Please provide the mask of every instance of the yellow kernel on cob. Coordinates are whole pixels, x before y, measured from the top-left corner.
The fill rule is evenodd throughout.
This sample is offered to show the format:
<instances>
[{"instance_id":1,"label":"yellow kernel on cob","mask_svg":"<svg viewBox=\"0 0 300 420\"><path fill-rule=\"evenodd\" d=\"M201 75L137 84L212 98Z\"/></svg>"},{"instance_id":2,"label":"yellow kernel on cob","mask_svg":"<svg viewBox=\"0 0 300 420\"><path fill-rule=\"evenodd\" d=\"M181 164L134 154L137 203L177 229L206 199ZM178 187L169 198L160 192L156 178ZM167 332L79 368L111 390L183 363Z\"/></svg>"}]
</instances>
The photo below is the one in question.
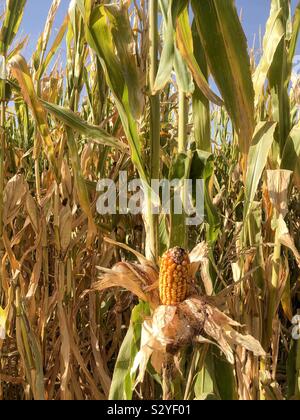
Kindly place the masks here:
<instances>
[{"instance_id":1,"label":"yellow kernel on cob","mask_svg":"<svg viewBox=\"0 0 300 420\"><path fill-rule=\"evenodd\" d=\"M166 252L161 259L159 282L160 301L164 305L170 305L175 306L185 300L187 293L187 289L190 263L188 254L185 250L179 247L175 247Z\"/></svg>"}]
</instances>

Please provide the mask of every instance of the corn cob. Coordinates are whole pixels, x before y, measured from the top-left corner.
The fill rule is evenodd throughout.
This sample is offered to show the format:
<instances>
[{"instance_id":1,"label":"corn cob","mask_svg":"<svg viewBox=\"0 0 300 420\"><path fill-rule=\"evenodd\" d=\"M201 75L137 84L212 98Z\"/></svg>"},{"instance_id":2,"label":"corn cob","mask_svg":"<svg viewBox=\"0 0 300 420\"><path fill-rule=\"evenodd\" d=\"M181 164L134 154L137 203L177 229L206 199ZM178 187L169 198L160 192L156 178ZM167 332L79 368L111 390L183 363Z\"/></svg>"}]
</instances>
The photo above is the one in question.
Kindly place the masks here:
<instances>
[{"instance_id":1,"label":"corn cob","mask_svg":"<svg viewBox=\"0 0 300 420\"><path fill-rule=\"evenodd\" d=\"M187 290L189 274L189 268L190 264L189 257L185 250L179 247L175 247L166 252L163 256L161 260L159 283L160 298L163 305L170 305L175 306L184 301L187 295Z\"/></svg>"}]
</instances>

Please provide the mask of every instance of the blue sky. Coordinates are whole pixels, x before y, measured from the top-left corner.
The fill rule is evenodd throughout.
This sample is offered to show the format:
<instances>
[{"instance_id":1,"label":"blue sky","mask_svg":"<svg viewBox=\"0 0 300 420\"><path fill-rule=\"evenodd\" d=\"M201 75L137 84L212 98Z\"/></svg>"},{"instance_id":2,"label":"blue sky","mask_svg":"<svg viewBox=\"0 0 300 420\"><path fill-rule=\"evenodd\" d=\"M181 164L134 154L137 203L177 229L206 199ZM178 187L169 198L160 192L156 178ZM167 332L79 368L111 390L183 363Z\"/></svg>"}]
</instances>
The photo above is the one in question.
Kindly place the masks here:
<instances>
[{"instance_id":1,"label":"blue sky","mask_svg":"<svg viewBox=\"0 0 300 420\"><path fill-rule=\"evenodd\" d=\"M30 36L28 47L25 55L30 57L34 50L38 39L44 28L45 23L50 7L52 3L52 0L27 0L25 11L21 28L21 33ZM54 28L58 30L67 12L70 0L62 0L58 11L56 20ZM4 0L0 0L1 2ZM54 34L55 36L56 30Z\"/></svg>"},{"instance_id":2,"label":"blue sky","mask_svg":"<svg viewBox=\"0 0 300 420\"><path fill-rule=\"evenodd\" d=\"M270 0L236 0L236 3L239 13L242 9L242 16L243 26L248 39L249 47L253 45L254 34L257 34L257 42L256 47L258 47L258 40L259 30L261 26L263 36L266 21L268 17L270 5ZM30 41L27 50L26 56L29 57L34 50L39 34L42 32L44 25L52 0L27 0L24 18L22 25L23 34L30 34ZM63 18L67 11L70 0L61 0L61 3L54 28L58 29L60 24L63 20ZM298 1L296 0L292 0L293 9ZM0 3L4 4L4 0L0 0Z\"/></svg>"}]
</instances>

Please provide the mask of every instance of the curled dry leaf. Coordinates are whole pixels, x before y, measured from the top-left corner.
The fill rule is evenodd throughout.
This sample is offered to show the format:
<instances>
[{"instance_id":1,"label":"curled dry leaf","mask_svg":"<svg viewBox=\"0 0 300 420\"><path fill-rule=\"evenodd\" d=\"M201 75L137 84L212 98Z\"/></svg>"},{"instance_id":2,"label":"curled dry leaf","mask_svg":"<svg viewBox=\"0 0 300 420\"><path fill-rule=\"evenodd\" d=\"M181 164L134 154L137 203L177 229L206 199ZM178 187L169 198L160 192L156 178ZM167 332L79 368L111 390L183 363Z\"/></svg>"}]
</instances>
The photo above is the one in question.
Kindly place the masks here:
<instances>
[{"instance_id":1,"label":"curled dry leaf","mask_svg":"<svg viewBox=\"0 0 300 420\"><path fill-rule=\"evenodd\" d=\"M38 208L36 203L34 199L30 193L28 192L26 195L26 201L25 203L27 212L32 226L37 235L40 229L40 216Z\"/></svg>"},{"instance_id":2,"label":"curled dry leaf","mask_svg":"<svg viewBox=\"0 0 300 420\"><path fill-rule=\"evenodd\" d=\"M199 244L190 252L189 257L191 265L191 276L194 277L199 269L199 268L203 262L207 261L208 257L208 245L204 242L202 242Z\"/></svg>"},{"instance_id":3,"label":"curled dry leaf","mask_svg":"<svg viewBox=\"0 0 300 420\"><path fill-rule=\"evenodd\" d=\"M208 296L211 296L213 293L213 284L209 272L209 264L208 251L209 251L207 243L201 242L190 252L189 256L191 264L190 270L192 278L195 278L196 274L200 269L201 274L201 278L204 285L205 291Z\"/></svg>"},{"instance_id":4,"label":"curled dry leaf","mask_svg":"<svg viewBox=\"0 0 300 420\"><path fill-rule=\"evenodd\" d=\"M4 190L3 220L5 225L9 224L16 216L21 206L22 206L28 190L28 185L25 180L23 175L16 175L11 179L9 180Z\"/></svg>"},{"instance_id":5,"label":"curled dry leaf","mask_svg":"<svg viewBox=\"0 0 300 420\"><path fill-rule=\"evenodd\" d=\"M284 219L288 212L288 191L292 176L293 172L286 170L268 170L267 173L267 185L270 201L277 212L278 216L274 221L274 228L277 229L280 243L291 250L294 256L299 267L300 267L300 254L296 247L293 239L290 234L289 230Z\"/></svg>"},{"instance_id":6,"label":"curled dry leaf","mask_svg":"<svg viewBox=\"0 0 300 420\"><path fill-rule=\"evenodd\" d=\"M61 185L62 193L63 197L67 196L68 197L72 197L73 187L71 174L70 169L66 161L64 160L63 159L61 172L62 176L62 181Z\"/></svg>"},{"instance_id":7,"label":"curled dry leaf","mask_svg":"<svg viewBox=\"0 0 300 420\"><path fill-rule=\"evenodd\" d=\"M113 269L107 269L99 267L97 268L103 273L101 280L93 285L92 290L103 291L112 287L119 287L124 288L137 296L141 299L150 303L151 307L156 308L159 303L158 290L153 290L147 293L146 291L157 279L158 273L149 269L146 271L140 266L136 264L122 262L113 267Z\"/></svg>"},{"instance_id":8,"label":"curled dry leaf","mask_svg":"<svg viewBox=\"0 0 300 420\"><path fill-rule=\"evenodd\" d=\"M283 216L283 219L287 215L288 211L288 190L293 172L286 170L267 170L267 181L268 189L270 200L275 209L277 210L278 214Z\"/></svg>"},{"instance_id":9,"label":"curled dry leaf","mask_svg":"<svg viewBox=\"0 0 300 420\"><path fill-rule=\"evenodd\" d=\"M62 207L59 214L59 224L60 242L61 248L63 252L66 252L69 246L71 241L72 229L72 213L69 205L67 204L67 205Z\"/></svg>"},{"instance_id":10,"label":"curled dry leaf","mask_svg":"<svg viewBox=\"0 0 300 420\"><path fill-rule=\"evenodd\" d=\"M300 254L298 250L295 245L294 239L291 236L285 221L282 216L283 215L280 215L278 221L278 230L280 243L291 250L295 258L299 268L300 268Z\"/></svg>"}]
</instances>

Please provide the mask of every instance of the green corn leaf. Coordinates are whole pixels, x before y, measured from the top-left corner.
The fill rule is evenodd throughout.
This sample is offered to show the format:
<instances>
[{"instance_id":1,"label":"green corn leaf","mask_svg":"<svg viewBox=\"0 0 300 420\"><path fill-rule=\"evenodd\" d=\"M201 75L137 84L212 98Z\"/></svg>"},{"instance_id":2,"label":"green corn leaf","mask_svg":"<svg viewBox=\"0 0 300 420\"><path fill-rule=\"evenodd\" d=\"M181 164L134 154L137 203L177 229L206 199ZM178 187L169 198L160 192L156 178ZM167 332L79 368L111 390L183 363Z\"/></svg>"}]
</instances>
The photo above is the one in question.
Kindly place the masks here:
<instances>
[{"instance_id":1,"label":"green corn leaf","mask_svg":"<svg viewBox=\"0 0 300 420\"><path fill-rule=\"evenodd\" d=\"M133 325L130 325L127 331L127 333L118 354L118 358L116 362L109 396L109 400L132 400L132 388L134 383L128 375L131 367L131 358L133 338L134 336ZM136 347L136 354L138 350Z\"/></svg>"},{"instance_id":2,"label":"green corn leaf","mask_svg":"<svg viewBox=\"0 0 300 420\"><path fill-rule=\"evenodd\" d=\"M275 145L272 156L272 160L275 164L281 158L285 144L291 129L290 116L290 103L288 90L289 86L290 78L288 62L287 45L287 27L289 16L289 8L287 2L284 0L273 0L271 4L271 14L274 13L279 12L277 20L278 31L284 34L284 36L280 41L276 51L268 74L270 93L271 93L272 113L273 122L274 121L278 122L278 128L275 134Z\"/></svg>"},{"instance_id":3,"label":"green corn leaf","mask_svg":"<svg viewBox=\"0 0 300 420\"><path fill-rule=\"evenodd\" d=\"M254 200L261 177L266 166L268 157L274 140L274 136L277 125L276 123L268 122L260 122L256 127L248 158L248 167L246 177L246 197L244 211L244 219L248 216L249 211Z\"/></svg>"},{"instance_id":4,"label":"green corn leaf","mask_svg":"<svg viewBox=\"0 0 300 420\"><path fill-rule=\"evenodd\" d=\"M207 58L211 72L216 82L224 100L227 110L233 122L234 126L239 138L239 144L240 150L245 159L249 151L254 129L254 92L251 75L250 66L250 59L247 50L247 42L233 0L229 0L225 2L214 0L192 0L192 4L195 16L197 26Z\"/></svg>"},{"instance_id":5,"label":"green corn leaf","mask_svg":"<svg viewBox=\"0 0 300 420\"><path fill-rule=\"evenodd\" d=\"M174 67L176 75L176 80L179 87L184 93L193 93L194 87L192 76L185 62L176 45L176 39L175 35L177 14L178 15L184 6L184 2L178 2L178 0L169 0L171 1L160 0L160 5L164 19L164 26L163 35L164 43L154 88L155 92L162 90L171 78L171 74Z\"/></svg>"},{"instance_id":6,"label":"green corn leaf","mask_svg":"<svg viewBox=\"0 0 300 420\"><path fill-rule=\"evenodd\" d=\"M111 33L115 44L124 78L128 91L130 109L132 114L136 119L140 118L144 108L144 100L143 87L141 84L142 75L138 67L134 56L130 50L130 46L133 41L132 31L129 20L127 7L123 5L121 8L113 7L108 7L104 9L108 18L110 23Z\"/></svg>"},{"instance_id":7,"label":"green corn leaf","mask_svg":"<svg viewBox=\"0 0 300 420\"><path fill-rule=\"evenodd\" d=\"M214 175L214 159L213 155L202 150L196 150L193 157L191 169L190 176L192 180L203 179L204 181L204 193L205 215L205 222L207 226L207 241L211 246L215 243L219 236L220 232L220 219L219 214L216 208L213 203L210 191L210 184L211 180Z\"/></svg>"},{"instance_id":8,"label":"green corn leaf","mask_svg":"<svg viewBox=\"0 0 300 420\"><path fill-rule=\"evenodd\" d=\"M1 31L0 36L0 55L7 56L8 50L12 43L21 23L23 16L26 0L6 0L6 8L4 20Z\"/></svg>"},{"instance_id":9,"label":"green corn leaf","mask_svg":"<svg viewBox=\"0 0 300 420\"><path fill-rule=\"evenodd\" d=\"M200 68L194 55L193 39L191 30L189 22L189 16L188 11L186 8L177 19L177 28L176 32L177 46L183 58L186 62L193 76L196 83L203 93L209 100L218 105L222 105L223 101L212 91L208 83Z\"/></svg>"},{"instance_id":10,"label":"green corn leaf","mask_svg":"<svg viewBox=\"0 0 300 420\"><path fill-rule=\"evenodd\" d=\"M187 240L186 229L186 215L184 210L179 214L175 214L174 209L172 207L171 216L170 241L169 248L180 246L186 249L187 245L186 240ZM189 177L191 166L191 156L181 153L175 159L171 168L169 179L171 181L175 180L179 180L183 183L185 179L186 181ZM181 197L183 204L185 199L185 195L187 192L185 186L182 184L181 189Z\"/></svg>"},{"instance_id":11,"label":"green corn leaf","mask_svg":"<svg viewBox=\"0 0 300 420\"><path fill-rule=\"evenodd\" d=\"M194 92L195 88L192 75L184 59L180 53L180 52L175 44L174 51L174 71L175 69L176 78L179 90L186 93L187 94L191 94Z\"/></svg>"},{"instance_id":12,"label":"green corn leaf","mask_svg":"<svg viewBox=\"0 0 300 420\"><path fill-rule=\"evenodd\" d=\"M281 165L281 169L293 171L293 172L296 171L297 165L299 161L300 155L300 127L298 126L297 126L292 129L288 138L286 142L285 147L283 151L283 155Z\"/></svg>"},{"instance_id":13,"label":"green corn leaf","mask_svg":"<svg viewBox=\"0 0 300 420\"><path fill-rule=\"evenodd\" d=\"M122 100L125 87L125 82L120 62L115 53L115 48L110 28L107 21L107 16L104 7L96 7L92 12L89 23L86 27L86 37L88 42L99 57L106 73L107 81L114 94L120 102Z\"/></svg>"},{"instance_id":14,"label":"green corn leaf","mask_svg":"<svg viewBox=\"0 0 300 420\"><path fill-rule=\"evenodd\" d=\"M288 57L289 75L290 76L291 76L293 61L296 51L298 42L300 26L300 2L298 2L295 12L292 25L292 30L291 37L289 41Z\"/></svg>"},{"instance_id":15,"label":"green corn leaf","mask_svg":"<svg viewBox=\"0 0 300 420\"><path fill-rule=\"evenodd\" d=\"M132 156L132 160L136 167L142 180L148 184L150 183L145 171L142 155L141 141L139 137L137 123L131 111L129 96L129 89L125 82L122 66L118 58L115 53L115 48L111 28L108 23L108 18L105 7L95 7L90 15L88 4L83 17L85 23L86 37L87 41L91 47L96 53L102 65L106 78L107 83L114 95L116 103L120 116L131 150ZM82 13L81 6L79 6Z\"/></svg>"},{"instance_id":16,"label":"green corn leaf","mask_svg":"<svg viewBox=\"0 0 300 420\"><path fill-rule=\"evenodd\" d=\"M207 400L210 396L214 395L214 386L213 381L208 371L204 366L201 371L197 374L194 387L195 396L196 400Z\"/></svg>"},{"instance_id":17,"label":"green corn leaf","mask_svg":"<svg viewBox=\"0 0 300 420\"><path fill-rule=\"evenodd\" d=\"M221 400L225 400L229 401L236 400L237 398L236 382L233 367L220 355L213 348L208 354L206 358L205 363L207 369L213 382L214 386L214 392L218 395Z\"/></svg>"},{"instance_id":18,"label":"green corn leaf","mask_svg":"<svg viewBox=\"0 0 300 420\"><path fill-rule=\"evenodd\" d=\"M59 120L77 132L90 139L97 143L107 146L113 147L124 151L127 150L127 146L123 143L117 139L110 135L100 128L89 124L83 120L73 112L69 110L58 105L52 104L48 102L42 100L42 102L47 111Z\"/></svg>"},{"instance_id":19,"label":"green corn leaf","mask_svg":"<svg viewBox=\"0 0 300 420\"><path fill-rule=\"evenodd\" d=\"M145 316L149 315L149 308L147 304L141 301L140 304L133 309L129 328L121 346L115 366L109 396L109 400L132 400L133 393L133 389L135 382L135 378L131 374L131 369L133 365L135 357L139 350L140 344L142 323Z\"/></svg>"},{"instance_id":20,"label":"green corn leaf","mask_svg":"<svg viewBox=\"0 0 300 420\"><path fill-rule=\"evenodd\" d=\"M270 69L273 62L274 56L280 43L284 37L284 31L281 24L279 19L282 13L282 10L278 10L272 9L271 13L267 22L265 35L263 42L263 54L253 76L253 81L255 93L255 100L256 104L258 104L262 95L266 80Z\"/></svg>"},{"instance_id":21,"label":"green corn leaf","mask_svg":"<svg viewBox=\"0 0 300 420\"><path fill-rule=\"evenodd\" d=\"M163 25L163 47L156 79L154 89L156 92L163 89L170 79L173 68L174 62L174 51L175 33L173 24L172 13L172 8L173 0L159 0L160 8L161 9L164 21Z\"/></svg>"},{"instance_id":22,"label":"green corn leaf","mask_svg":"<svg viewBox=\"0 0 300 420\"><path fill-rule=\"evenodd\" d=\"M208 100L205 96L201 91L197 85L193 94L193 110L194 132L196 145L197 149L202 150L207 152L211 152L211 139L210 116L210 105ZM195 48L195 57L207 81L208 79L208 68L204 50L201 43L197 29L194 22L192 27L193 31L193 37Z\"/></svg>"}]
</instances>

